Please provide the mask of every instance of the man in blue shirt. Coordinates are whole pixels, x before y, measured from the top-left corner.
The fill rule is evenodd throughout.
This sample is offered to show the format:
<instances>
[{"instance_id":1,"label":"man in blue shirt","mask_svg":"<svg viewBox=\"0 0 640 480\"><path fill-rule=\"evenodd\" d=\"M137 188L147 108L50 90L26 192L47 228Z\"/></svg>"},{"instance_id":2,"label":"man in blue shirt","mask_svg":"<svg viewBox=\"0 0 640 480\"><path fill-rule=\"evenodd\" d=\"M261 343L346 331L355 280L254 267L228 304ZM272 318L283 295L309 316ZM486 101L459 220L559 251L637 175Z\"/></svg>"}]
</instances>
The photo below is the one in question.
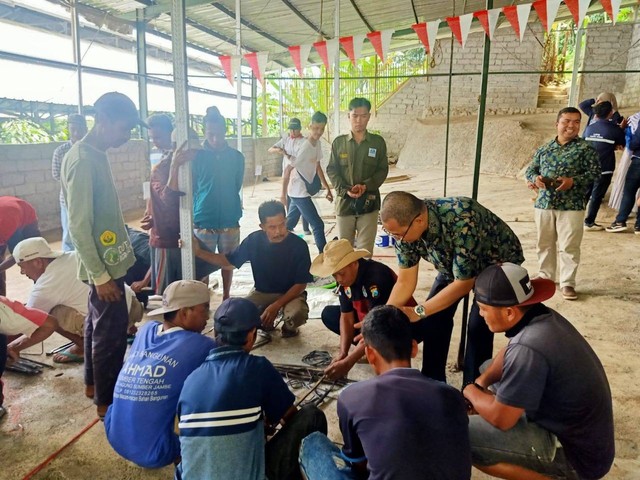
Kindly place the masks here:
<instances>
[{"instance_id":1,"label":"man in blue shirt","mask_svg":"<svg viewBox=\"0 0 640 480\"><path fill-rule=\"evenodd\" d=\"M209 293L206 284L191 280L183 280L171 283L164 291L162 308L150 312L148 316L163 315L164 319L162 323L154 321L147 322L138 332L128 357L118 377L115 388L113 404L109 407L105 419L105 429L109 442L116 452L125 458L145 468L159 468L175 462L180 456L179 440L174 431L174 418L179 395L185 379L202 363L210 351L216 344L212 339L201 335L209 317Z\"/></svg>"},{"instance_id":2,"label":"man in blue shirt","mask_svg":"<svg viewBox=\"0 0 640 480\"><path fill-rule=\"evenodd\" d=\"M592 106L595 117L595 121L586 127L583 136L598 153L601 169L601 174L594 182L587 187L586 199L589 203L587 214L584 221L584 231L601 231L605 228L595 222L597 214L605 194L611 182L615 165L615 150L625 148L625 131L611 121L614 112L611 102L605 101Z\"/></svg>"},{"instance_id":3,"label":"man in blue shirt","mask_svg":"<svg viewBox=\"0 0 640 480\"><path fill-rule=\"evenodd\" d=\"M417 343L412 338L410 320L399 308L391 306L380 306L370 311L365 318L362 330L366 356L377 377L348 386L339 397L337 409L344 445L341 451L323 435L316 432L303 440L300 455L302 469L308 480L337 480L357 478L366 478L370 480L393 479L426 479L469 480L471 472L471 457L466 408L462 395L455 389L442 382L425 377L417 370L411 368L411 358L417 355Z\"/></svg>"},{"instance_id":4,"label":"man in blue shirt","mask_svg":"<svg viewBox=\"0 0 640 480\"><path fill-rule=\"evenodd\" d=\"M185 480L218 479L264 480L265 476L272 480L300 478L297 452L302 438L316 431L327 432L326 417L316 406L307 406L299 410L293 405L295 398L278 372L266 358L250 355L261 320L257 307L249 300L237 297L224 300L214 315L217 346L205 361L185 382L178 405L178 411L182 460L176 471L176 478ZM284 421L284 427L266 442L264 425L276 425Z\"/></svg>"}]
</instances>

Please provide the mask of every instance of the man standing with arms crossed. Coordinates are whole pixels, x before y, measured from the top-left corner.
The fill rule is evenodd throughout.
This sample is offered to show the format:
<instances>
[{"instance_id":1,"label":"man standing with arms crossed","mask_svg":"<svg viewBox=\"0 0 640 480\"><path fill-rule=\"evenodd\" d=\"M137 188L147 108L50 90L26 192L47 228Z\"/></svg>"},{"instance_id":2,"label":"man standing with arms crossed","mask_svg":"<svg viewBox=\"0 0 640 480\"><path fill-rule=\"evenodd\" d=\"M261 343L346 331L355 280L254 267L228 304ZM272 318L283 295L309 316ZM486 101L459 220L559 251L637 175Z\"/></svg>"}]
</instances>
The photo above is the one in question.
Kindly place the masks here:
<instances>
[{"instance_id":1,"label":"man standing with arms crossed","mask_svg":"<svg viewBox=\"0 0 640 480\"><path fill-rule=\"evenodd\" d=\"M368 132L366 128L370 117L371 103L366 98L353 98L349 105L349 119L352 131L348 134L336 137L333 142L331 156L327 169L327 173L336 191L336 215L339 237L348 239L355 247L373 251L377 229L378 212L380 208L380 187L388 175L388 164L386 144L381 136Z\"/></svg>"},{"instance_id":2,"label":"man standing with arms crossed","mask_svg":"<svg viewBox=\"0 0 640 480\"><path fill-rule=\"evenodd\" d=\"M124 145L130 138L132 129L141 122L134 104L129 98L117 91L103 94L95 103L95 124L91 131L71 148L63 161L61 173L62 187L68 210L70 235L79 257L78 277L90 285L88 314L85 320L85 395L95 401L98 416L104 417L108 406L112 403L114 386L123 362L126 346L128 315L124 291L124 276L135 261L134 255L125 226L106 151Z\"/></svg>"}]
</instances>

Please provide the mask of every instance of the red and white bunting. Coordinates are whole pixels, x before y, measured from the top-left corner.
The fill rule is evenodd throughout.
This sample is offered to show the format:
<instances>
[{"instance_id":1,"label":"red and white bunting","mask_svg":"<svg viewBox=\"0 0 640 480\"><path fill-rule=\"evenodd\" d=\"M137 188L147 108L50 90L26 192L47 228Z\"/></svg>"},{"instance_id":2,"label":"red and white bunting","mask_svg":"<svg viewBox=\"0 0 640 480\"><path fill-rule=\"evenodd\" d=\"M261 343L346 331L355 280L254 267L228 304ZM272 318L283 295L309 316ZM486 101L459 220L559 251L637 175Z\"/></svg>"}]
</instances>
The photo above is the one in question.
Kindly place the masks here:
<instances>
[{"instance_id":1,"label":"red and white bunting","mask_svg":"<svg viewBox=\"0 0 640 480\"><path fill-rule=\"evenodd\" d=\"M303 77L304 75L303 71L307 64L308 58L311 50L312 44L303 44L305 45L293 46L288 48L292 58L295 66L299 73L300 77Z\"/></svg>"},{"instance_id":2,"label":"red and white bunting","mask_svg":"<svg viewBox=\"0 0 640 480\"><path fill-rule=\"evenodd\" d=\"M264 81L263 77L266 67L268 60L268 52L253 52L244 55L244 57L248 63L252 70L256 78L264 85Z\"/></svg>"},{"instance_id":3,"label":"red and white bunting","mask_svg":"<svg viewBox=\"0 0 640 480\"><path fill-rule=\"evenodd\" d=\"M606 12L609 16L615 25L620 8L621 0L601 0L601 3Z\"/></svg>"},{"instance_id":4,"label":"red and white bunting","mask_svg":"<svg viewBox=\"0 0 640 480\"><path fill-rule=\"evenodd\" d=\"M490 40L493 40L495 29L501 10L502 9L497 8L495 9L487 10L483 10L473 13L474 17L478 18L480 24L482 25L483 29Z\"/></svg>"},{"instance_id":5,"label":"red and white bunting","mask_svg":"<svg viewBox=\"0 0 640 480\"><path fill-rule=\"evenodd\" d=\"M503 7L503 12L521 42L523 39L531 8L531 4L520 4L522 5Z\"/></svg>"},{"instance_id":6,"label":"red and white bunting","mask_svg":"<svg viewBox=\"0 0 640 480\"><path fill-rule=\"evenodd\" d=\"M561 0L536 0L532 5L536 12L541 23L547 32L550 33L551 29L556 17L559 7Z\"/></svg>"},{"instance_id":7,"label":"red and white bunting","mask_svg":"<svg viewBox=\"0 0 640 480\"><path fill-rule=\"evenodd\" d=\"M590 0L564 0L564 2L570 11L573 17L576 27L580 27L586 15L590 2Z\"/></svg>"},{"instance_id":8,"label":"red and white bunting","mask_svg":"<svg viewBox=\"0 0 640 480\"><path fill-rule=\"evenodd\" d=\"M462 47L464 48L470 29L473 17L473 13L463 15L454 17L447 17L446 20L452 32Z\"/></svg>"},{"instance_id":9,"label":"red and white bunting","mask_svg":"<svg viewBox=\"0 0 640 480\"><path fill-rule=\"evenodd\" d=\"M356 67L356 61L360 58L361 54L362 46L365 36L364 34L355 35L346 37L341 37L339 41L342 46L345 50L354 67Z\"/></svg>"},{"instance_id":10,"label":"red and white bunting","mask_svg":"<svg viewBox=\"0 0 640 480\"><path fill-rule=\"evenodd\" d=\"M326 69L329 70L333 64L335 60L339 47L339 39L335 38L327 41L315 42L313 45L320 56Z\"/></svg>"},{"instance_id":11,"label":"red and white bunting","mask_svg":"<svg viewBox=\"0 0 640 480\"><path fill-rule=\"evenodd\" d=\"M430 54L435 43L440 22L441 22L439 18L438 20L431 21L426 23L420 23L412 25L412 29L414 30L425 47L426 51Z\"/></svg>"},{"instance_id":12,"label":"red and white bunting","mask_svg":"<svg viewBox=\"0 0 640 480\"><path fill-rule=\"evenodd\" d=\"M369 40L373 46L375 50L382 62L384 62L387 54L389 50L392 36L395 30L391 29L371 32L366 35Z\"/></svg>"},{"instance_id":13,"label":"red and white bunting","mask_svg":"<svg viewBox=\"0 0 640 480\"><path fill-rule=\"evenodd\" d=\"M238 73L241 63L241 56L229 56L225 55L218 57L219 59L226 77L232 86L234 85L234 76L237 71Z\"/></svg>"}]
</instances>

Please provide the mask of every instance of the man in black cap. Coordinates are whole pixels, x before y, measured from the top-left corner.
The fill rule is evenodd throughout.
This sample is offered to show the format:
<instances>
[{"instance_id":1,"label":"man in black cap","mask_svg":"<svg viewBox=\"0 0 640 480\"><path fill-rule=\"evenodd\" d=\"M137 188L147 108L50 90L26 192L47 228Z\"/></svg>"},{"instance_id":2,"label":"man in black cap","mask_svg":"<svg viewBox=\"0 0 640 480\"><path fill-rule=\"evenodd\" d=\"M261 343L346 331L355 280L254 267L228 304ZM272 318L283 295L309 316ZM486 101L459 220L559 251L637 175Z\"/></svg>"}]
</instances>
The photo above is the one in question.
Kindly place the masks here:
<instances>
[{"instance_id":1,"label":"man in black cap","mask_svg":"<svg viewBox=\"0 0 640 480\"><path fill-rule=\"evenodd\" d=\"M505 332L509 342L475 381L463 384L462 392L476 415L471 415L469 424L473 465L487 474L504 479L578 478L598 480L608 473L614 458L614 437L611 394L607 378L600 360L580 333L561 315L540 303L554 295L555 289L554 281L540 278L530 280L526 269L511 263L489 266L475 280L475 296L482 316L492 332Z\"/></svg>"},{"instance_id":2,"label":"man in black cap","mask_svg":"<svg viewBox=\"0 0 640 480\"><path fill-rule=\"evenodd\" d=\"M113 391L117 377L122 365L127 343L128 314L124 291L124 276L135 261L134 253L125 226L106 151L123 145L131 138L131 130L138 124L143 125L133 102L126 96L117 92L108 92L95 101L95 123L90 132L81 140L74 144L64 158L61 169L61 180L63 192L68 211L69 231L79 259L78 278L90 285L89 310L85 322L85 393L97 406L98 415L103 417L113 398Z\"/></svg>"},{"instance_id":3,"label":"man in black cap","mask_svg":"<svg viewBox=\"0 0 640 480\"><path fill-rule=\"evenodd\" d=\"M298 411L294 404L295 398L278 372L266 358L250 355L261 320L257 307L249 300L233 297L222 302L213 316L218 347L212 349L205 362L188 377L181 393L177 411L179 423L182 461L177 468L176 477L185 479L217 478L224 479L264 480L265 476L271 480L300 478L298 452L302 438L316 431L327 432L325 413L310 404ZM274 425L284 422L284 427L265 444L265 425Z\"/></svg>"}]
</instances>

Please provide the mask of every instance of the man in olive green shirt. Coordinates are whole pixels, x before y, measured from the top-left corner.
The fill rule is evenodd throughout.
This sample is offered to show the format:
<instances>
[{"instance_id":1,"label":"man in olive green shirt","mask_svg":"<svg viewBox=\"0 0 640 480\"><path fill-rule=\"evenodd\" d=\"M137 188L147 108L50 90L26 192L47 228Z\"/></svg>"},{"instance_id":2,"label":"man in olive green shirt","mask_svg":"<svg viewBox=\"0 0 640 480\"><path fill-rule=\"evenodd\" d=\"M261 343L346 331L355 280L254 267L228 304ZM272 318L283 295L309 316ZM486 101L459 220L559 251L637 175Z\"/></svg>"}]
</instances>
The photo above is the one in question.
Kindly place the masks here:
<instances>
[{"instance_id":1,"label":"man in olive green shirt","mask_svg":"<svg viewBox=\"0 0 640 480\"><path fill-rule=\"evenodd\" d=\"M85 319L85 395L94 399L98 415L102 417L113 400L113 389L125 355L128 323L128 312L124 292L124 277L127 271L135 262L133 251L124 223L117 193L106 153L107 149L120 147L130 139L131 131L140 122L136 108L132 101L124 95L116 92L110 92L100 97L95 103L95 124L89 133L72 147L63 160L61 171L61 181L65 200L67 204L70 236L78 255L78 278L90 285L88 313Z\"/></svg>"},{"instance_id":2,"label":"man in olive green shirt","mask_svg":"<svg viewBox=\"0 0 640 480\"><path fill-rule=\"evenodd\" d=\"M349 119L351 126L351 133L334 139L329 163L327 167L327 173L336 191L336 215L339 237L347 239L358 248L363 248L373 252L377 228L378 212L380 208L380 187L388 175L388 165L386 144L383 138L366 130L370 116L371 104L366 98L354 98L349 105Z\"/></svg>"}]
</instances>

